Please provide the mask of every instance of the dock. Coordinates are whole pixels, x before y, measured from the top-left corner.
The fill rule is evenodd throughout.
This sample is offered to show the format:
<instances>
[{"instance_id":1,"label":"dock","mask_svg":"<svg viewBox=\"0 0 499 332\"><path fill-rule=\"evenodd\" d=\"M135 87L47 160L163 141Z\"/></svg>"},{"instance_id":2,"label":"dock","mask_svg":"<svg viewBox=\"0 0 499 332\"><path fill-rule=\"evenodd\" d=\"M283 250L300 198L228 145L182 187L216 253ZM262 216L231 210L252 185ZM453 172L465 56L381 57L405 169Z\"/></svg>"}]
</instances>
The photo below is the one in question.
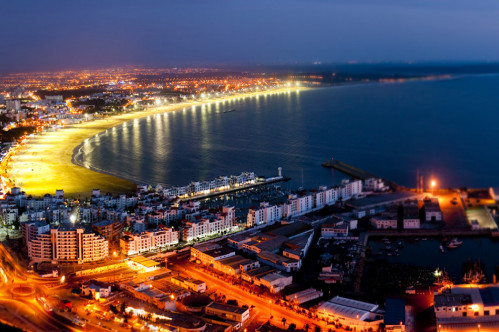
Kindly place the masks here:
<instances>
[{"instance_id":1,"label":"dock","mask_svg":"<svg viewBox=\"0 0 499 332\"><path fill-rule=\"evenodd\" d=\"M291 181L291 177L280 176L282 177L277 177L264 181L237 187L231 188L225 190L213 192L207 194L190 196L191 197L179 198L182 202L183 201L199 200L217 196L233 193L244 190L261 186L275 183Z\"/></svg>"},{"instance_id":2,"label":"dock","mask_svg":"<svg viewBox=\"0 0 499 332\"><path fill-rule=\"evenodd\" d=\"M361 180L365 180L371 178L381 178L381 177L375 175L366 171L357 168L353 166L343 162L336 160L331 159L322 163L322 166L326 168L331 168L335 169L352 177ZM389 185L393 188L399 188L399 186L393 181L382 178L385 182L385 183Z\"/></svg>"}]
</instances>

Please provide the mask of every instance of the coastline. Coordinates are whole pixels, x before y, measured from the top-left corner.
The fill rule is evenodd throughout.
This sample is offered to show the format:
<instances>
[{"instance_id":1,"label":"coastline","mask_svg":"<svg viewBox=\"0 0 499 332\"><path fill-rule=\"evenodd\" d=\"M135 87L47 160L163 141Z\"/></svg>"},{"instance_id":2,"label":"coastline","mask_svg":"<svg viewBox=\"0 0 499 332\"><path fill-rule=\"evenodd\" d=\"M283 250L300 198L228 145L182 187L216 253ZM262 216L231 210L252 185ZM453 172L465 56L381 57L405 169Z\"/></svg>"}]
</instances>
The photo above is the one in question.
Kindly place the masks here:
<instances>
[{"instance_id":1,"label":"coastline","mask_svg":"<svg viewBox=\"0 0 499 332\"><path fill-rule=\"evenodd\" d=\"M66 197L90 197L93 189L100 189L102 193L109 192L115 194L133 192L136 188L136 183L99 170L88 168L76 162L75 156L85 141L109 129L128 121L160 113L177 111L183 108L213 103L236 98L245 98L257 95L289 92L298 90L302 91L309 88L286 87L277 89L246 93L242 93L222 98L186 102L156 107L144 110L116 115L106 118L68 126L57 131L47 132L30 139L22 150L11 158L5 176L11 186L18 186L29 195L40 197L48 193L53 195L57 189L63 189Z\"/></svg>"}]
</instances>

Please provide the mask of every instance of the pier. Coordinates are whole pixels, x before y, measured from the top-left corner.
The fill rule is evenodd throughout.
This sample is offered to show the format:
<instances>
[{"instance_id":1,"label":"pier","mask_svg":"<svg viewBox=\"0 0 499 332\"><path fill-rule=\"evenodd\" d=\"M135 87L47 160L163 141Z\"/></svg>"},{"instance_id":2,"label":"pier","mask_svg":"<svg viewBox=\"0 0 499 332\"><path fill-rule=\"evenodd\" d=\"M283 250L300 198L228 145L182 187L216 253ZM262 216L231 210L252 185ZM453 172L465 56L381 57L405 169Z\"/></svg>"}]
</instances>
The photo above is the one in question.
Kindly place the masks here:
<instances>
[{"instance_id":1,"label":"pier","mask_svg":"<svg viewBox=\"0 0 499 332\"><path fill-rule=\"evenodd\" d=\"M326 168L331 168L335 169L352 177L357 179L364 180L371 178L381 178L381 177L375 175L366 171L357 168L353 166L340 161L331 159L322 163L322 166ZM398 188L399 186L393 181L382 178L391 188Z\"/></svg>"}]
</instances>

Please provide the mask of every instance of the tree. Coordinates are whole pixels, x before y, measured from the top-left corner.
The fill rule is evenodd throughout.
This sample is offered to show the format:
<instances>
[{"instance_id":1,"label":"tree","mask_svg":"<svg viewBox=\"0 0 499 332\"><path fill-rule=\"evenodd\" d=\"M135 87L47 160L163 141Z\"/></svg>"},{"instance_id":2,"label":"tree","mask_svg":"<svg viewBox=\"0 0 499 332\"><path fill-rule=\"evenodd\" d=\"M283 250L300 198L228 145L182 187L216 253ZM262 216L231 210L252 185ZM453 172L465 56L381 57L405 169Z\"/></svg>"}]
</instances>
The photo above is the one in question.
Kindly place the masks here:
<instances>
[{"instance_id":1,"label":"tree","mask_svg":"<svg viewBox=\"0 0 499 332\"><path fill-rule=\"evenodd\" d=\"M306 332L307 331L308 332L310 328L309 324L307 323L304 328Z\"/></svg>"},{"instance_id":2,"label":"tree","mask_svg":"<svg viewBox=\"0 0 499 332\"><path fill-rule=\"evenodd\" d=\"M315 327L314 331L317 332L321 332L321 328L319 326L315 326Z\"/></svg>"},{"instance_id":3,"label":"tree","mask_svg":"<svg viewBox=\"0 0 499 332\"><path fill-rule=\"evenodd\" d=\"M123 302L120 307L120 313L123 314L124 314L126 307L126 302Z\"/></svg>"},{"instance_id":4,"label":"tree","mask_svg":"<svg viewBox=\"0 0 499 332\"><path fill-rule=\"evenodd\" d=\"M292 323L290 324L289 325L287 330L290 331L295 331L296 329L296 324Z\"/></svg>"},{"instance_id":5,"label":"tree","mask_svg":"<svg viewBox=\"0 0 499 332\"><path fill-rule=\"evenodd\" d=\"M284 328L286 323L286 319L284 316L281 321L282 321L283 325L283 329Z\"/></svg>"}]
</instances>

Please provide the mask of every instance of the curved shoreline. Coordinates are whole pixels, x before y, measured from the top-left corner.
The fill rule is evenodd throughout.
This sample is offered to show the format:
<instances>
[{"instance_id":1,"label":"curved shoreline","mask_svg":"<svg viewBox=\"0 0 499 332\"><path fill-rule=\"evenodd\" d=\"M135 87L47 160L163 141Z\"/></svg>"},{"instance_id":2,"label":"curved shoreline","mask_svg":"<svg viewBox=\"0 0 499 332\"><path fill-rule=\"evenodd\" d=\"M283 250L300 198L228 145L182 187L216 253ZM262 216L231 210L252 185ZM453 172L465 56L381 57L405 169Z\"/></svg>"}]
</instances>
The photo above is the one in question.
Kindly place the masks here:
<instances>
[{"instance_id":1,"label":"curved shoreline","mask_svg":"<svg viewBox=\"0 0 499 332\"><path fill-rule=\"evenodd\" d=\"M257 95L290 92L307 88L290 88L286 87L272 90L265 90L256 92L236 94L225 98L186 102L158 107L147 110L115 115L108 118L72 125L56 131L43 133L29 140L24 148L17 154L12 157L5 176L12 185L19 186L27 195L42 196L47 193L54 194L56 189L63 189L67 197L89 197L94 189L101 189L101 193L108 192L115 194L133 192L136 188L136 184L132 181L98 170L81 165L75 160L75 155L87 140L125 122L155 114L176 111L182 108L214 103L237 98L245 98Z\"/></svg>"}]
</instances>

